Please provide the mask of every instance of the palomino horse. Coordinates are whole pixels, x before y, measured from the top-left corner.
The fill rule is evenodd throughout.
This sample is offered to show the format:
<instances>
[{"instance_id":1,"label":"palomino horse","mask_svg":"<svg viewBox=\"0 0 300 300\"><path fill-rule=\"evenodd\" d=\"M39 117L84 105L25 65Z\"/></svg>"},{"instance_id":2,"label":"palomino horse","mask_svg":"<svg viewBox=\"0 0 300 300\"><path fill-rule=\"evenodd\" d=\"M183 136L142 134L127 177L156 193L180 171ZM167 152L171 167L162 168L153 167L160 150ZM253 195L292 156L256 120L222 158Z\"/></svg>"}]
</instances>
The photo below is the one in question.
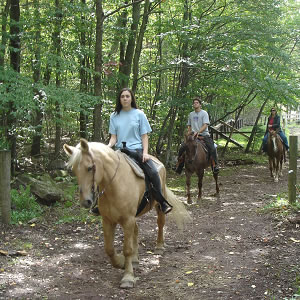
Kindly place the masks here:
<instances>
[{"instance_id":1,"label":"palomino horse","mask_svg":"<svg viewBox=\"0 0 300 300\"><path fill-rule=\"evenodd\" d=\"M119 268L126 269L121 282L120 288L132 288L135 283L133 268L133 263L138 263L138 227L136 221L136 213L145 191L145 183L144 179L137 177L131 167L126 160L122 153L113 151L111 148L101 143L89 143L85 140L81 139L79 144L75 147L64 145L64 150L70 158L68 166L72 168L77 178L80 192L80 204L86 208L91 208L94 201L98 200L98 206L102 219L105 250L110 259L113 266ZM153 157L151 158L161 165L159 172L162 184L163 194L167 200L174 208L169 215L174 218L180 229L190 217L184 206L166 186L166 171L163 165ZM160 210L156 201L150 201L142 211L139 216L149 211L155 206L157 213L157 218L158 232L156 246L157 251L163 252L164 246L164 241L163 228L165 224L165 216ZM120 224L124 233L123 253L117 253L114 247L114 240L116 225Z\"/></svg>"},{"instance_id":2,"label":"palomino horse","mask_svg":"<svg viewBox=\"0 0 300 300\"><path fill-rule=\"evenodd\" d=\"M185 134L185 143L186 147L185 152L185 169L186 179L187 201L190 205L192 202L190 193L191 177L194 172L198 175L198 190L199 188L198 197L198 201L201 200L202 192L202 183L204 174L204 170L211 165L211 161L207 159L207 155L203 145L197 138L195 138L193 133ZM216 191L215 196L219 196L218 174L213 174L216 186Z\"/></svg>"},{"instance_id":3,"label":"palomino horse","mask_svg":"<svg viewBox=\"0 0 300 300\"><path fill-rule=\"evenodd\" d=\"M276 131L272 130L269 131L269 136L267 142L267 152L269 159L269 167L271 175L274 179L274 182L278 182L279 176L280 175L281 177L282 173L282 167L283 159L285 162L285 151L283 143L280 137L277 133ZM275 175L274 177L273 171L274 170Z\"/></svg>"}]
</instances>

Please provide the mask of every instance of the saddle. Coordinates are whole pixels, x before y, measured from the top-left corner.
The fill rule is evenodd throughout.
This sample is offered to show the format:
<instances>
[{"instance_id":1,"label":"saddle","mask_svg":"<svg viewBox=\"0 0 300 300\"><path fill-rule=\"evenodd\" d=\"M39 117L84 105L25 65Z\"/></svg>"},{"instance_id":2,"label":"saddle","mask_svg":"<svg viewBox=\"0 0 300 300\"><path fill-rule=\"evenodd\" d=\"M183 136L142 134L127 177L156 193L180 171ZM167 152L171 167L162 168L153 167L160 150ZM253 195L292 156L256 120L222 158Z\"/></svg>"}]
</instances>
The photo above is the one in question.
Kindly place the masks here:
<instances>
[{"instance_id":1,"label":"saddle","mask_svg":"<svg viewBox=\"0 0 300 300\"><path fill-rule=\"evenodd\" d=\"M136 176L145 180L145 192L136 212L136 216L145 208L148 203L151 203L152 199L151 194L152 185L151 187L150 179L146 176L144 172L140 166L140 162L131 157L125 153L119 150L117 150L118 154L124 155L123 156L134 172ZM163 166L154 160L153 161L158 171L159 172L162 167Z\"/></svg>"}]
</instances>

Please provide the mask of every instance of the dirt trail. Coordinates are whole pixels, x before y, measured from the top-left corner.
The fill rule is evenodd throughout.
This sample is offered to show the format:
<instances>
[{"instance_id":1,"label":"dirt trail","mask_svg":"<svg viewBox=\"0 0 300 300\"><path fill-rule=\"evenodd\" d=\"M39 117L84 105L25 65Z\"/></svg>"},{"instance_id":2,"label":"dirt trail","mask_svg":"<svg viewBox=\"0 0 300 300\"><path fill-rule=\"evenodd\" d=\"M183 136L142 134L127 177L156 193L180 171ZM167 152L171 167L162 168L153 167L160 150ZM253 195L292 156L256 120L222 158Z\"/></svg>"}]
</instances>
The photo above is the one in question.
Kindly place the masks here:
<instances>
[{"instance_id":1,"label":"dirt trail","mask_svg":"<svg viewBox=\"0 0 300 300\"><path fill-rule=\"evenodd\" d=\"M272 182L266 165L250 165L224 168L220 171L221 195L219 201L209 195L214 192L214 184L211 178L205 177L203 203L188 206L193 218L193 224L183 233L179 233L174 224L168 223L166 227L166 252L163 256L153 255L156 235L156 222L154 212L139 219L140 239L140 264L135 273L137 280L136 287L131 290L120 290L119 284L123 271L112 268L104 252L101 228L95 224L82 225L55 224L38 224L34 227L6 227L0 224L0 250L15 250L22 245L28 244L28 255L23 257L14 257L0 256L0 299L161 299L165 300L182 299L287 299L296 293L295 282L299 285L300 234L298 225L287 220L274 218L271 214L260 214L260 209L266 206L278 193L287 191L287 165L284 169L284 175L277 185ZM118 229L116 245L120 250L122 234ZM183 193L179 193L180 198L185 201Z\"/></svg>"}]
</instances>

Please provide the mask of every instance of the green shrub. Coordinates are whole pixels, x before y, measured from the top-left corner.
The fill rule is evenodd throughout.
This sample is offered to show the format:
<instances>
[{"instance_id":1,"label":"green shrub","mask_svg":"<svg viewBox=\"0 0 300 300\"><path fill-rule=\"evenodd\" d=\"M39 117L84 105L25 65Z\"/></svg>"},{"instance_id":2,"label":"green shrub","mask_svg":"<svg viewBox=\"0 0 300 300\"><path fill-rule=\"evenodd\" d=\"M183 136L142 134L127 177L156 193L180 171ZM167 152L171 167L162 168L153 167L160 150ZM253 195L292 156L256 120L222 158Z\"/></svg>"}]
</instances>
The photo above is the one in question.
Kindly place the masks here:
<instances>
[{"instance_id":1,"label":"green shrub","mask_svg":"<svg viewBox=\"0 0 300 300\"><path fill-rule=\"evenodd\" d=\"M13 204L15 208L12 211L12 217L11 219L13 224L27 222L34 218L40 217L43 211L41 207L36 201L35 197L31 194L30 189L30 185L25 188L21 186L19 190L13 189L11 191L11 199Z\"/></svg>"}]
</instances>

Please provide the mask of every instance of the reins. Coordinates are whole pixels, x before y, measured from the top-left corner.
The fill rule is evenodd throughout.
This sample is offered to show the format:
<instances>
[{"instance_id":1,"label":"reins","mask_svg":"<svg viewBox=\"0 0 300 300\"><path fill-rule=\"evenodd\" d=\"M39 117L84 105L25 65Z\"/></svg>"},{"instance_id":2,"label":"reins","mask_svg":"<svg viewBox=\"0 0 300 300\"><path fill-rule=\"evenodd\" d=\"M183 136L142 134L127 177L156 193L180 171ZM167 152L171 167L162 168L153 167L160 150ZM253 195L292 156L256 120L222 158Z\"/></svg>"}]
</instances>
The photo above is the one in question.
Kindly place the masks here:
<instances>
[{"instance_id":1,"label":"reins","mask_svg":"<svg viewBox=\"0 0 300 300\"><path fill-rule=\"evenodd\" d=\"M192 160L188 160L192 163L194 161L198 153L198 146L199 142L198 144L197 140L194 140L194 141L196 144L196 149L195 154Z\"/></svg>"},{"instance_id":2,"label":"reins","mask_svg":"<svg viewBox=\"0 0 300 300\"><path fill-rule=\"evenodd\" d=\"M99 187L98 185L96 190L95 187L95 178L96 166L93 158L89 151L88 152L92 160L93 164L92 171L93 169L93 178L92 191L93 199L92 197L93 204L92 202L91 210L97 206L97 199L98 199L104 194L107 187L108 186L111 184L115 177L119 168L120 164L120 157L118 153L117 152L118 159L118 163L117 167L113 176L110 180L108 184L105 186L101 192L99 192Z\"/></svg>"}]
</instances>

